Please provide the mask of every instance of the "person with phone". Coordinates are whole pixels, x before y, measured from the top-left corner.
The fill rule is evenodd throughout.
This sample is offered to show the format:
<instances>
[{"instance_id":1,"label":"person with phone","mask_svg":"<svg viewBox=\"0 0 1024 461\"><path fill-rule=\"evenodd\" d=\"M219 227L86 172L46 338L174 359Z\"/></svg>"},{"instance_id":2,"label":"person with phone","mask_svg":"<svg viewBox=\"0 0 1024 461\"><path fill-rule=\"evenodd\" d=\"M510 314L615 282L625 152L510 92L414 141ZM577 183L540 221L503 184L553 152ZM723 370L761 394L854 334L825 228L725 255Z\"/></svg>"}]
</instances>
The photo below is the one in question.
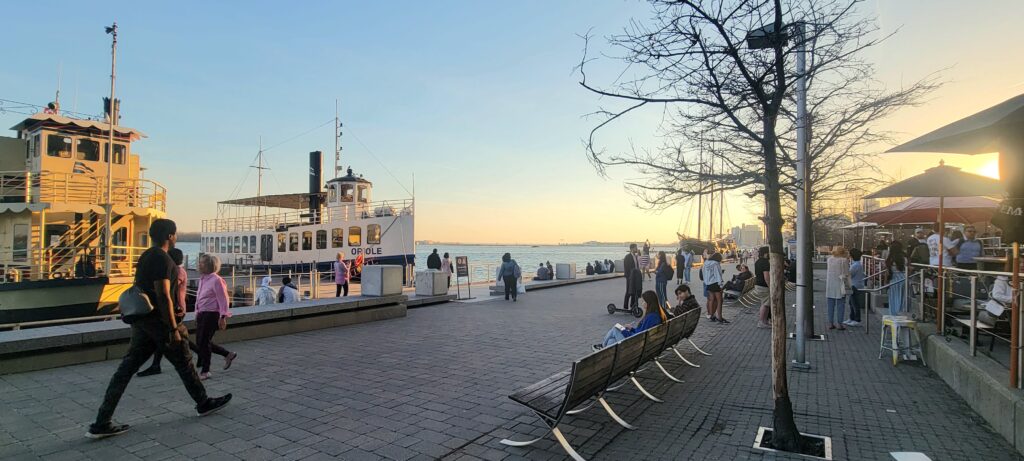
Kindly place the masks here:
<instances>
[{"instance_id":1,"label":"person with phone","mask_svg":"<svg viewBox=\"0 0 1024 461\"><path fill-rule=\"evenodd\" d=\"M617 324L607 332L602 343L592 345L595 351L609 346L667 321L667 316L658 299L658 295L653 290L649 290L642 293L640 305L641 303L644 310L644 314L640 321L636 324L625 325Z\"/></svg>"}]
</instances>

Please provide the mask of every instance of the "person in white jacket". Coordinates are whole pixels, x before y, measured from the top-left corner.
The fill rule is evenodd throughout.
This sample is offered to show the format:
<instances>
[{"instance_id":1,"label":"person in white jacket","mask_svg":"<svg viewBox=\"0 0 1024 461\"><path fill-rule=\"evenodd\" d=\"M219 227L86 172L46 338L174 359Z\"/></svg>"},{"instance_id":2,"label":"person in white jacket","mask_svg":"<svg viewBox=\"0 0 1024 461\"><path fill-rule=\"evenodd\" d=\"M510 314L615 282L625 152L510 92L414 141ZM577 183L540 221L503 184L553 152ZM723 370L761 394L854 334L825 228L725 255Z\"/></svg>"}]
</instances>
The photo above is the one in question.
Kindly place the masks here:
<instances>
[{"instance_id":1,"label":"person in white jacket","mask_svg":"<svg viewBox=\"0 0 1024 461\"><path fill-rule=\"evenodd\" d=\"M265 305L274 304L276 299L276 291L270 286L272 279L270 276L265 276L261 282L261 286L256 291L254 295L255 305Z\"/></svg>"},{"instance_id":2,"label":"person in white jacket","mask_svg":"<svg viewBox=\"0 0 1024 461\"><path fill-rule=\"evenodd\" d=\"M845 330L846 328L843 324L846 297L849 292L849 284L851 280L849 254L846 248L840 247L833 250L827 261L826 284L826 298L829 329Z\"/></svg>"},{"instance_id":3,"label":"person in white jacket","mask_svg":"<svg viewBox=\"0 0 1024 461\"><path fill-rule=\"evenodd\" d=\"M984 306L984 310L979 313L977 321L993 325L1002 318L1012 303L1013 293L1012 288L1006 275L1000 275L996 277L989 295L989 299Z\"/></svg>"},{"instance_id":4,"label":"person in white jacket","mask_svg":"<svg viewBox=\"0 0 1024 461\"><path fill-rule=\"evenodd\" d=\"M282 279L282 285L278 294L278 303L288 303L299 302L301 299L298 290L292 283L292 278L287 276Z\"/></svg>"}]
</instances>

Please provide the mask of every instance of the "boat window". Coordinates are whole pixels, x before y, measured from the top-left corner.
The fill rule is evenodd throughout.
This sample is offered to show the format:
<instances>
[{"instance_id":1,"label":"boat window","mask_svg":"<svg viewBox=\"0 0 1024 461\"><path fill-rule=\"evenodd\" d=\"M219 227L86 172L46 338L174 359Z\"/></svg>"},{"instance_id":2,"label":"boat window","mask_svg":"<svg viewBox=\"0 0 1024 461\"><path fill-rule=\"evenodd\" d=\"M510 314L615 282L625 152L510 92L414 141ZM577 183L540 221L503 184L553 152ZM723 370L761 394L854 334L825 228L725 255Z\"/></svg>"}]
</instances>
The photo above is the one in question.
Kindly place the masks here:
<instances>
[{"instance_id":1,"label":"boat window","mask_svg":"<svg viewBox=\"0 0 1024 461\"><path fill-rule=\"evenodd\" d=\"M327 230L317 230L316 233L316 249L327 249Z\"/></svg>"},{"instance_id":2,"label":"boat window","mask_svg":"<svg viewBox=\"0 0 1024 461\"><path fill-rule=\"evenodd\" d=\"M212 253L216 253L220 252L220 237L214 237L213 240L213 247L211 251Z\"/></svg>"},{"instance_id":3,"label":"boat window","mask_svg":"<svg viewBox=\"0 0 1024 461\"><path fill-rule=\"evenodd\" d=\"M358 201L361 203L369 203L369 191L367 186L358 186Z\"/></svg>"},{"instance_id":4,"label":"boat window","mask_svg":"<svg viewBox=\"0 0 1024 461\"><path fill-rule=\"evenodd\" d=\"M241 239L241 253L245 254L249 253L249 241L247 236L243 236Z\"/></svg>"},{"instance_id":5,"label":"boat window","mask_svg":"<svg viewBox=\"0 0 1024 461\"><path fill-rule=\"evenodd\" d=\"M250 252L252 253L256 253L258 252L256 236L252 235L250 237L249 235L250 247Z\"/></svg>"},{"instance_id":6,"label":"boat window","mask_svg":"<svg viewBox=\"0 0 1024 461\"><path fill-rule=\"evenodd\" d=\"M65 136L54 134L50 134L47 138L47 155L52 157L71 158L72 148L72 138Z\"/></svg>"},{"instance_id":7,"label":"boat window","mask_svg":"<svg viewBox=\"0 0 1024 461\"><path fill-rule=\"evenodd\" d=\"M358 226L350 226L349 230L348 246L355 247L361 246L362 234L362 229Z\"/></svg>"},{"instance_id":8,"label":"boat window","mask_svg":"<svg viewBox=\"0 0 1024 461\"><path fill-rule=\"evenodd\" d=\"M286 239L286 235L283 233L278 233L277 235L278 247L278 252L286 252L287 250Z\"/></svg>"},{"instance_id":9,"label":"boat window","mask_svg":"<svg viewBox=\"0 0 1024 461\"><path fill-rule=\"evenodd\" d=\"M312 231L304 231L302 234L302 250L312 250Z\"/></svg>"},{"instance_id":10,"label":"boat window","mask_svg":"<svg viewBox=\"0 0 1024 461\"><path fill-rule=\"evenodd\" d=\"M377 224L371 224L367 226L367 234L366 236L367 244L380 244L381 240L381 226Z\"/></svg>"},{"instance_id":11,"label":"boat window","mask_svg":"<svg viewBox=\"0 0 1024 461\"><path fill-rule=\"evenodd\" d=\"M341 202L354 202L354 186L350 184L341 184Z\"/></svg>"},{"instance_id":12,"label":"boat window","mask_svg":"<svg viewBox=\"0 0 1024 461\"><path fill-rule=\"evenodd\" d=\"M333 228L332 231L332 245L331 243L332 248L339 248L343 247L344 233L344 229L340 228Z\"/></svg>"},{"instance_id":13,"label":"boat window","mask_svg":"<svg viewBox=\"0 0 1024 461\"><path fill-rule=\"evenodd\" d=\"M13 260L21 262L27 260L28 252L29 230L29 224L15 224L13 227Z\"/></svg>"},{"instance_id":14,"label":"boat window","mask_svg":"<svg viewBox=\"0 0 1024 461\"><path fill-rule=\"evenodd\" d=\"M125 160L126 146L122 144L115 143L114 152L114 164L124 164ZM104 152L104 162L106 162L109 154L109 149L107 145L105 145Z\"/></svg>"},{"instance_id":15,"label":"boat window","mask_svg":"<svg viewBox=\"0 0 1024 461\"><path fill-rule=\"evenodd\" d=\"M32 144L30 145L30 149L34 157L39 157L40 153L41 145L41 135L37 134L32 137Z\"/></svg>"},{"instance_id":16,"label":"boat window","mask_svg":"<svg viewBox=\"0 0 1024 461\"><path fill-rule=\"evenodd\" d=\"M235 236L234 239L234 251L232 251L236 254L241 253L241 239L239 236Z\"/></svg>"},{"instance_id":17,"label":"boat window","mask_svg":"<svg viewBox=\"0 0 1024 461\"><path fill-rule=\"evenodd\" d=\"M298 233L293 232L289 234L289 251L299 251L299 242Z\"/></svg>"},{"instance_id":18,"label":"boat window","mask_svg":"<svg viewBox=\"0 0 1024 461\"><path fill-rule=\"evenodd\" d=\"M328 199L329 203L333 203L337 202L337 185L332 185L328 187Z\"/></svg>"},{"instance_id":19,"label":"boat window","mask_svg":"<svg viewBox=\"0 0 1024 461\"><path fill-rule=\"evenodd\" d=\"M76 159L90 161L99 161L100 142L89 139L77 139L76 155Z\"/></svg>"}]
</instances>

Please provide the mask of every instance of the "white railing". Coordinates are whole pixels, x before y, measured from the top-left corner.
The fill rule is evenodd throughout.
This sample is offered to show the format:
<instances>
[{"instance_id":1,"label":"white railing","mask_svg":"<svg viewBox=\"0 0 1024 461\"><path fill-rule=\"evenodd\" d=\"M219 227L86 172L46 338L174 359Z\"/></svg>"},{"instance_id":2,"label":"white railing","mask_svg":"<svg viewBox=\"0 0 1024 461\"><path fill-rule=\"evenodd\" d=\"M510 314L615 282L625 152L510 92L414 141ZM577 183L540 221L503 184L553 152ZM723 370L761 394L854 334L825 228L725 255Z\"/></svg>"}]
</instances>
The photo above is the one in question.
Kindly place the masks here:
<instances>
[{"instance_id":1,"label":"white railing","mask_svg":"<svg viewBox=\"0 0 1024 461\"><path fill-rule=\"evenodd\" d=\"M31 248L23 255L11 255L0 262L2 269L0 276L0 283L9 283L25 281L96 277L107 275L102 272L107 255L97 246L52 246L43 248ZM110 252L112 277L133 277L137 258L148 248L118 245L113 245Z\"/></svg>"},{"instance_id":2,"label":"white railing","mask_svg":"<svg viewBox=\"0 0 1024 461\"><path fill-rule=\"evenodd\" d=\"M206 220L202 221L202 232L206 233L215 232L244 232L274 229L281 225L294 225L314 223L334 223L366 218L401 216L413 214L413 200L408 199L325 207L322 211L299 210L270 214L255 214L237 217L226 217ZM250 213L256 213L257 207L246 207Z\"/></svg>"},{"instance_id":3,"label":"white railing","mask_svg":"<svg viewBox=\"0 0 1024 461\"><path fill-rule=\"evenodd\" d=\"M0 171L0 201L22 203L75 203L98 204L106 203L106 183L103 177L55 172ZM111 187L113 205L149 208L166 211L166 188L159 183L144 179L113 179Z\"/></svg>"}]
</instances>

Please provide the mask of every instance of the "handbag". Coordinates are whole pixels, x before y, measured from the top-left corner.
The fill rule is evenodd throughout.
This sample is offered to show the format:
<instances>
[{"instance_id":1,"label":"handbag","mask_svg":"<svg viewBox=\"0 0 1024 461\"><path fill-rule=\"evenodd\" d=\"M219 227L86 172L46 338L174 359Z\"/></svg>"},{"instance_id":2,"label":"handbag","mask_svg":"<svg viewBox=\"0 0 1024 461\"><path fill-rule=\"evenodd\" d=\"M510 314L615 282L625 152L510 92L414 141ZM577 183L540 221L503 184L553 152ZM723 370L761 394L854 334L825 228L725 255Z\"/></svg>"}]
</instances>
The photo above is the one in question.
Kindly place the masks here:
<instances>
[{"instance_id":1,"label":"handbag","mask_svg":"<svg viewBox=\"0 0 1024 461\"><path fill-rule=\"evenodd\" d=\"M132 285L119 296L118 303L122 319L126 323L130 323L133 319L144 316L153 311L154 307L148 297L138 285Z\"/></svg>"}]
</instances>

